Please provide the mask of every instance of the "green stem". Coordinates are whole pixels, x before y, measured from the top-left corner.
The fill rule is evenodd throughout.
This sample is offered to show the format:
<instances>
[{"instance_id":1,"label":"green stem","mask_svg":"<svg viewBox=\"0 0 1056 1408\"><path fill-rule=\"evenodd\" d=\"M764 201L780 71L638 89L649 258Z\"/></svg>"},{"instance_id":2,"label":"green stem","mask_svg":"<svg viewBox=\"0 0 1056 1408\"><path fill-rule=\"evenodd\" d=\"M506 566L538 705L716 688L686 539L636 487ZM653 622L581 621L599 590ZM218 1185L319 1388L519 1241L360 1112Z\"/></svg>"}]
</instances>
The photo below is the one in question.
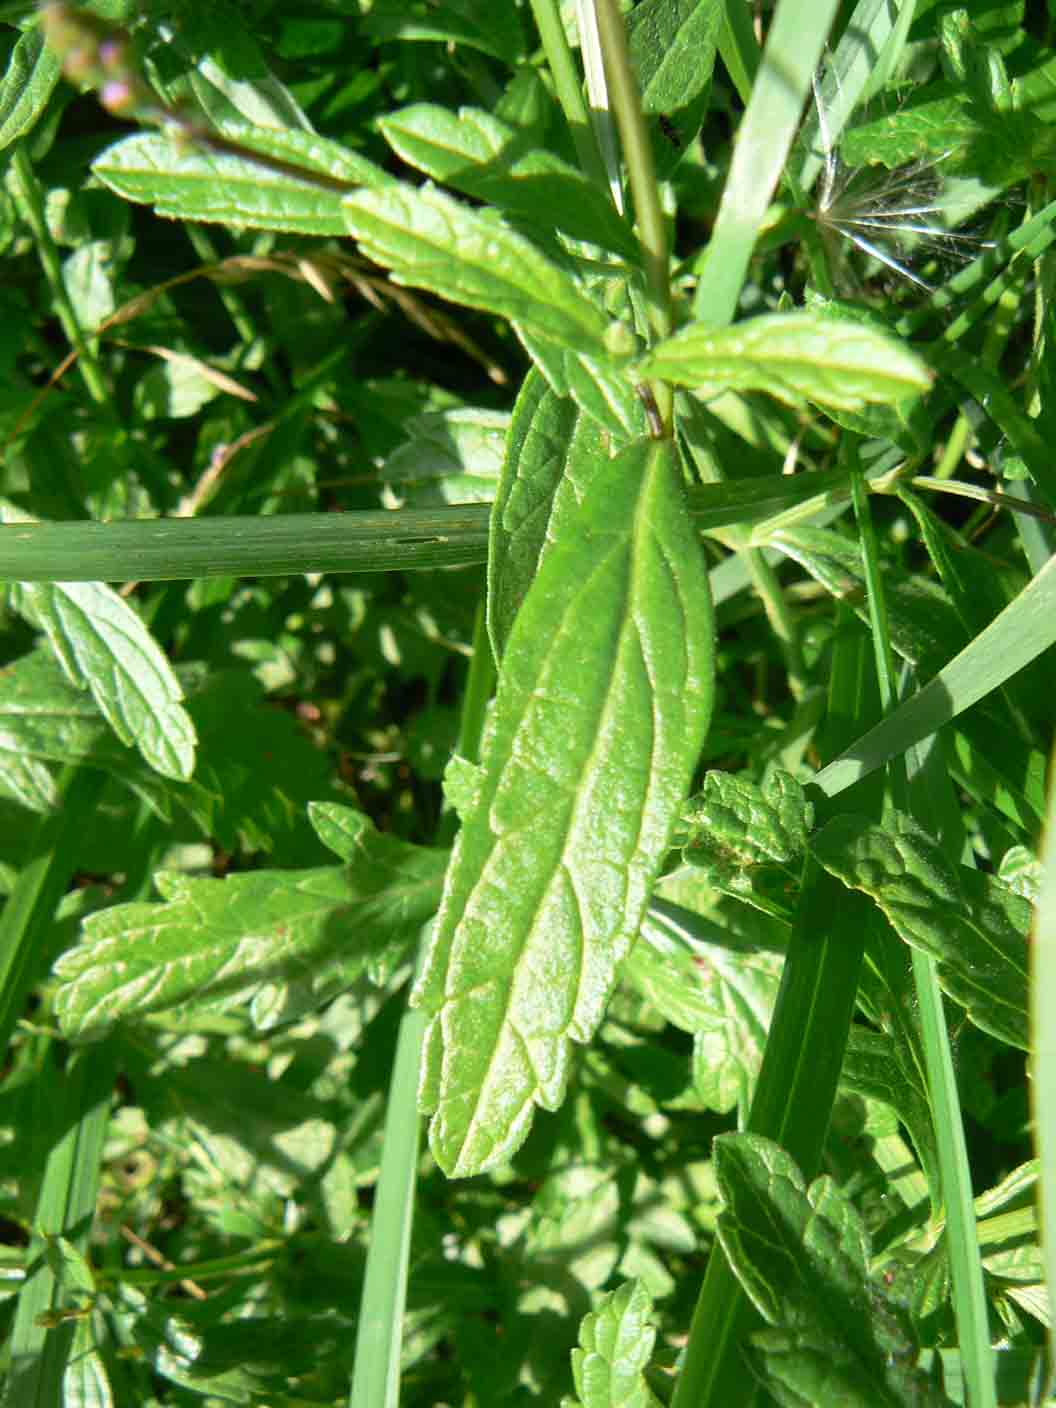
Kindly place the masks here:
<instances>
[{"instance_id":1,"label":"green stem","mask_svg":"<svg viewBox=\"0 0 1056 1408\"><path fill-rule=\"evenodd\" d=\"M559 101L569 126L582 170L599 188L607 193L609 188L603 162L597 146L583 94L581 80L563 24L556 0L531 0L532 10Z\"/></svg>"},{"instance_id":2,"label":"green stem","mask_svg":"<svg viewBox=\"0 0 1056 1408\"><path fill-rule=\"evenodd\" d=\"M776 571L767 559L762 549L751 548L745 550L745 562L755 588L783 653L793 694L798 698L802 696L807 684L805 667L800 648L795 620L783 593Z\"/></svg>"},{"instance_id":3,"label":"green stem","mask_svg":"<svg viewBox=\"0 0 1056 1408\"><path fill-rule=\"evenodd\" d=\"M670 335L672 324L669 248L666 223L662 207L649 135L643 117L639 93L630 58L624 25L613 0L594 0L610 100L622 143L642 251L651 332L654 340L660 341ZM673 409L673 394L669 384L655 383L653 393L663 426L670 433Z\"/></svg>"},{"instance_id":4,"label":"green stem","mask_svg":"<svg viewBox=\"0 0 1056 1408\"><path fill-rule=\"evenodd\" d=\"M51 236L45 214L43 193L23 144L17 144L12 153L12 169L20 199L21 211L33 232L39 257L54 300L55 310L68 341L77 354L79 369L92 400L102 406L110 406L111 398L94 348L86 338L66 288L58 250Z\"/></svg>"}]
</instances>

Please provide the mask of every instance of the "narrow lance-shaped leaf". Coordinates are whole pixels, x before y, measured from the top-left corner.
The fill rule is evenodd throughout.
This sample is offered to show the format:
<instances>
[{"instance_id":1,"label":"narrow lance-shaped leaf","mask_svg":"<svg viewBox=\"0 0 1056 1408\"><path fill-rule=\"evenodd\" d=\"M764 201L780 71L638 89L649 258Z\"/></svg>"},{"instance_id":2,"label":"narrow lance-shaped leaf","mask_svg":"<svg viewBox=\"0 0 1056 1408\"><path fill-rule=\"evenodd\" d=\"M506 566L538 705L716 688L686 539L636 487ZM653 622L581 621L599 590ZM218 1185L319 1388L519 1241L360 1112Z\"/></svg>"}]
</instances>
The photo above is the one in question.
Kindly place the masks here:
<instances>
[{"instance_id":1,"label":"narrow lance-shaped leaf","mask_svg":"<svg viewBox=\"0 0 1056 1408\"><path fill-rule=\"evenodd\" d=\"M347 227L367 256L389 269L397 282L433 292L453 302L488 311L543 332L557 342L579 348L600 350L608 322L561 267L547 259L531 242L508 227L490 213L473 210L434 188L417 189L401 183L384 189L355 192L342 203Z\"/></svg>"},{"instance_id":2,"label":"narrow lance-shaped leaf","mask_svg":"<svg viewBox=\"0 0 1056 1408\"><path fill-rule=\"evenodd\" d=\"M452 856L437 926L416 987L415 1002L433 1015L427 1039L422 1089L423 1106L434 1113L430 1141L439 1164L453 1176L480 1172L508 1156L526 1136L534 1103L555 1109L565 1089L571 1040L587 1041L600 1020L620 962L633 940L704 738L712 700L713 625L704 564L687 519L672 445L643 439L630 446L595 477L563 540L546 554L507 641L481 779Z\"/></svg>"},{"instance_id":3,"label":"narrow lance-shaped leaf","mask_svg":"<svg viewBox=\"0 0 1056 1408\"><path fill-rule=\"evenodd\" d=\"M225 125L219 131L221 139L259 153L262 160L194 145L189 139L142 132L107 148L94 162L91 170L110 188L131 201L152 204L159 215L182 219L219 222L234 226L315 235L343 235L346 231L341 211L342 184L371 186L384 184L394 179L373 163L333 141L299 130ZM268 161L289 167L282 170Z\"/></svg>"},{"instance_id":4,"label":"narrow lance-shaped leaf","mask_svg":"<svg viewBox=\"0 0 1056 1408\"><path fill-rule=\"evenodd\" d=\"M715 395L727 389L767 391L792 405L807 401L837 410L855 411L871 403L889 403L929 390L932 375L917 355L895 339L861 323L812 312L766 314L718 331L701 324L692 324L656 346L636 366L640 378L657 378L696 388L700 394Z\"/></svg>"}]
</instances>

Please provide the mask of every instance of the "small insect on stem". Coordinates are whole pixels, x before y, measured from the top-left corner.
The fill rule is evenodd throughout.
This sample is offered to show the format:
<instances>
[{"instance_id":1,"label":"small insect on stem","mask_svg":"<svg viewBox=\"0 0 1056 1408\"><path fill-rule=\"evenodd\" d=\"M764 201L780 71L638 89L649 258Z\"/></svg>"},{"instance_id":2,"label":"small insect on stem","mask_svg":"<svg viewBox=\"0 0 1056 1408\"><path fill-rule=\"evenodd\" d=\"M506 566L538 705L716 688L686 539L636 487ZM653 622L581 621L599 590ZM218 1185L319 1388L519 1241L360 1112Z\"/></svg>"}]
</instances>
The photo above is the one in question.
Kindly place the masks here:
<instances>
[{"instance_id":1,"label":"small insect on stem","mask_svg":"<svg viewBox=\"0 0 1056 1408\"><path fill-rule=\"evenodd\" d=\"M676 148L681 148L682 142L680 134L670 118L663 114L659 114L658 121L659 128L664 137Z\"/></svg>"},{"instance_id":2,"label":"small insect on stem","mask_svg":"<svg viewBox=\"0 0 1056 1408\"><path fill-rule=\"evenodd\" d=\"M635 388L637 394L643 405L652 437L658 439L664 438L666 432L664 424L651 387L645 383L638 383Z\"/></svg>"}]
</instances>

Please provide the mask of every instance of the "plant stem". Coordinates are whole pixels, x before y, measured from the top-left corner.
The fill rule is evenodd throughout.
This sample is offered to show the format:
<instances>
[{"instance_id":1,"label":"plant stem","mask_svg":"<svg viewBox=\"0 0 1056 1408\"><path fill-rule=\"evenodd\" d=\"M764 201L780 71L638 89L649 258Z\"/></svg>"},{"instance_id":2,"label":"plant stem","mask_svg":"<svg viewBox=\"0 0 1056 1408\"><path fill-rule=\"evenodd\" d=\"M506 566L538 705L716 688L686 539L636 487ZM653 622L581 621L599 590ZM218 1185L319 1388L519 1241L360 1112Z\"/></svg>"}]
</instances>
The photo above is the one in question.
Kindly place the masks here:
<instances>
[{"instance_id":1,"label":"plant stem","mask_svg":"<svg viewBox=\"0 0 1056 1408\"><path fill-rule=\"evenodd\" d=\"M559 101L569 126L582 170L601 190L608 191L608 181L592 128L582 90L581 81L560 15L556 0L531 0L532 10Z\"/></svg>"},{"instance_id":2,"label":"plant stem","mask_svg":"<svg viewBox=\"0 0 1056 1408\"><path fill-rule=\"evenodd\" d=\"M79 369L92 400L100 406L110 407L111 400L104 376L94 348L86 338L66 287L59 254L47 224L42 190L24 146L20 143L15 146L12 156L12 169L20 199L21 211L33 232L39 257L54 300L55 310L67 339L77 355Z\"/></svg>"},{"instance_id":3,"label":"plant stem","mask_svg":"<svg viewBox=\"0 0 1056 1408\"><path fill-rule=\"evenodd\" d=\"M669 254L666 222L661 204L650 139L643 117L637 84L631 64L624 25L613 0L594 0L610 98L622 143L642 251L651 332L654 340L662 340L670 334L672 323ZM653 392L663 426L670 433L673 409L673 392L666 383L656 383Z\"/></svg>"}]
</instances>

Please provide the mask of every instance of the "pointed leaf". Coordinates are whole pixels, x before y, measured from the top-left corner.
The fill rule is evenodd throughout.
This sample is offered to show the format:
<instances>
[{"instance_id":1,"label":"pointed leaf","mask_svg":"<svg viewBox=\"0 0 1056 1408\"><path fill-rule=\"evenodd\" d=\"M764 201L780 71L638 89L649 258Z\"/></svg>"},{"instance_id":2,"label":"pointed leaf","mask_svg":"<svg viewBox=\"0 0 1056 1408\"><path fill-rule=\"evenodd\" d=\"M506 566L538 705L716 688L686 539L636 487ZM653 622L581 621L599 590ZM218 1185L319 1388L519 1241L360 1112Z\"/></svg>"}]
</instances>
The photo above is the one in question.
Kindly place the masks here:
<instances>
[{"instance_id":1,"label":"pointed leaf","mask_svg":"<svg viewBox=\"0 0 1056 1408\"><path fill-rule=\"evenodd\" d=\"M281 171L247 157L207 150L161 134L143 133L124 139L102 153L91 166L95 175L125 199L153 205L159 215L190 220L213 221L240 227L317 235L343 235L347 231L341 211L342 191L338 183L332 190L297 175L296 168L317 173L327 182L379 186L393 181L383 170L335 142L300 130L222 125L220 136L293 168Z\"/></svg>"},{"instance_id":2,"label":"pointed leaf","mask_svg":"<svg viewBox=\"0 0 1056 1408\"><path fill-rule=\"evenodd\" d=\"M39 22L21 35L15 45L0 83L0 151L30 131L42 113L61 75L61 64L51 49L46 46Z\"/></svg>"},{"instance_id":3,"label":"pointed leaf","mask_svg":"<svg viewBox=\"0 0 1056 1408\"><path fill-rule=\"evenodd\" d=\"M89 689L101 712L123 744L134 745L151 766L167 777L186 781L194 770L195 728L181 702L184 692L164 655L139 617L117 593L103 583L68 583L16 583L10 588L13 605L45 632L71 683Z\"/></svg>"},{"instance_id":4,"label":"pointed leaf","mask_svg":"<svg viewBox=\"0 0 1056 1408\"><path fill-rule=\"evenodd\" d=\"M619 216L610 198L574 167L547 150L527 146L524 134L486 111L467 107L455 111L421 102L378 120L384 137L401 158L430 177L551 232L555 226L575 238L589 241L636 259L640 250L631 227Z\"/></svg>"},{"instance_id":5,"label":"pointed leaf","mask_svg":"<svg viewBox=\"0 0 1056 1408\"><path fill-rule=\"evenodd\" d=\"M59 959L54 971L60 985L56 1000L57 1018L69 1039L88 1040L102 1036L111 1024L183 1005L217 1010L239 1004L271 985L298 981L305 991L291 1004L287 990L268 991L265 1016L268 1024L348 987L370 963L393 963L436 909L447 852L415 847L377 832L364 816L331 803L313 816L325 840L348 853L348 865L300 871L257 871L215 879L168 873L155 877L165 902L123 904L92 914L84 923L82 940Z\"/></svg>"},{"instance_id":6,"label":"pointed leaf","mask_svg":"<svg viewBox=\"0 0 1056 1408\"><path fill-rule=\"evenodd\" d=\"M492 516L488 576L488 624L496 659L501 655L515 616L549 545L563 538L566 515L576 512L595 474L601 471L609 458L607 438L594 421L579 412L571 400L554 394L537 369L532 369L525 381L514 410Z\"/></svg>"},{"instance_id":7,"label":"pointed leaf","mask_svg":"<svg viewBox=\"0 0 1056 1408\"><path fill-rule=\"evenodd\" d=\"M602 1297L596 1310L584 1317L579 1332L580 1347L572 1351L572 1368L579 1401L573 1408L659 1408L659 1401L648 1387L643 1374L652 1353L656 1332L650 1321L652 1306L650 1296L641 1282L628 1282Z\"/></svg>"},{"instance_id":8,"label":"pointed leaf","mask_svg":"<svg viewBox=\"0 0 1056 1408\"><path fill-rule=\"evenodd\" d=\"M357 238L365 255L391 271L396 282L428 290L453 302L488 311L536 329L564 345L600 349L608 321L583 294L565 271L545 257L532 243L486 211L473 210L432 187L419 190L403 183L382 189L360 191L346 198L342 206L347 231Z\"/></svg>"},{"instance_id":9,"label":"pointed leaf","mask_svg":"<svg viewBox=\"0 0 1056 1408\"><path fill-rule=\"evenodd\" d=\"M808 1191L798 1167L780 1147L759 1135L719 1135L714 1143L716 1174L726 1206L718 1221L718 1234L722 1247L744 1289L773 1329L752 1336L754 1364L766 1379L784 1389L779 1402L836 1403L853 1408L909 1408L909 1404L938 1405L946 1402L908 1358L914 1346L900 1313L867 1278L869 1239L857 1211L828 1178L817 1179Z\"/></svg>"},{"instance_id":10,"label":"pointed leaf","mask_svg":"<svg viewBox=\"0 0 1056 1408\"><path fill-rule=\"evenodd\" d=\"M811 312L765 314L718 331L694 323L655 347L636 366L640 378L658 378L693 387L702 395L715 395L727 389L764 390L793 405L806 401L840 410L855 411L871 403L889 403L929 390L933 377L919 357L898 341L866 325Z\"/></svg>"},{"instance_id":11,"label":"pointed leaf","mask_svg":"<svg viewBox=\"0 0 1056 1408\"><path fill-rule=\"evenodd\" d=\"M537 328L523 322L515 327L517 335L556 394L562 397L569 397L613 439L613 450L618 449L632 439L648 433L648 426L642 405L624 368L616 365L601 349L592 354L571 346L562 346Z\"/></svg>"},{"instance_id":12,"label":"pointed leaf","mask_svg":"<svg viewBox=\"0 0 1056 1408\"><path fill-rule=\"evenodd\" d=\"M1027 901L992 876L956 864L908 818L896 814L895 824L885 829L854 816L835 817L811 841L819 861L850 888L862 890L876 902L903 940L935 957L943 990L964 1007L974 1024L1007 1043L1028 1049L1027 1010L1028 937L1031 911Z\"/></svg>"},{"instance_id":13,"label":"pointed leaf","mask_svg":"<svg viewBox=\"0 0 1056 1408\"><path fill-rule=\"evenodd\" d=\"M493 1166L512 1152L526 1135L535 1103L554 1109L563 1095L572 1040L586 1041L599 1023L619 963L632 942L705 734L711 706L713 654L711 609L699 547L689 529L671 442L639 441L606 465L566 529L568 536L547 554L514 624L505 652L483 764L484 778L451 857L441 914L416 987L415 1002L431 1013L422 1088L424 1108L435 1111L431 1127L433 1154L448 1173L461 1176Z\"/></svg>"}]
</instances>

